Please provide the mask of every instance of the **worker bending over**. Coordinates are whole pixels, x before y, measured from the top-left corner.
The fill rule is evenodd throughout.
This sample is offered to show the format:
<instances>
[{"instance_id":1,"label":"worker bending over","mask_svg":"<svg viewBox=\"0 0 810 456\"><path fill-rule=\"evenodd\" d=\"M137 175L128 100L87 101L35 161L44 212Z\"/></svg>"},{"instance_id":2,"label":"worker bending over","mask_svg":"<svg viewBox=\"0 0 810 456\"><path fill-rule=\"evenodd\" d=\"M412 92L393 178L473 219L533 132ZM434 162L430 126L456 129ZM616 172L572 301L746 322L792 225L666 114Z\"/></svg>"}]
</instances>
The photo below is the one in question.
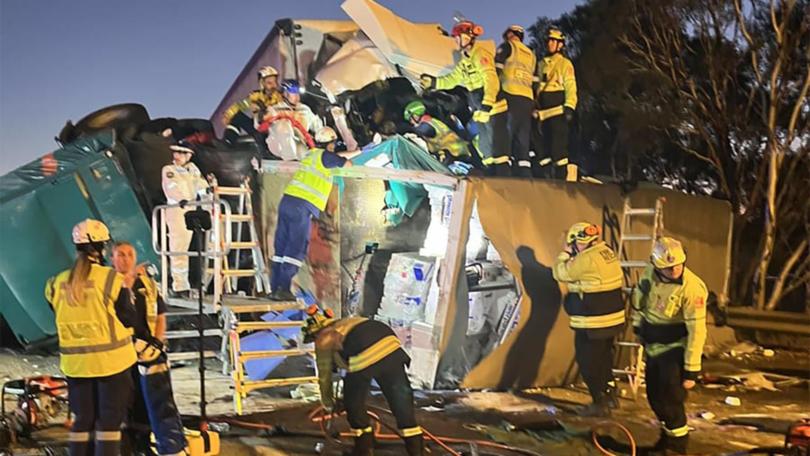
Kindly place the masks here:
<instances>
[{"instance_id":1,"label":"worker bending over","mask_svg":"<svg viewBox=\"0 0 810 456\"><path fill-rule=\"evenodd\" d=\"M478 168L482 167L480 159L476 154L471 153L467 142L463 140L460 136L443 122L427 114L425 105L420 101L416 100L407 104L404 111L404 117L414 128L414 132L427 143L429 152L435 156L439 161L448 166L457 161L468 163Z\"/></svg>"},{"instance_id":2,"label":"worker bending over","mask_svg":"<svg viewBox=\"0 0 810 456\"><path fill-rule=\"evenodd\" d=\"M343 401L351 431L355 435L354 456L373 455L374 436L366 406L372 379L378 384L396 420L400 436L404 439L408 456L423 455L423 444L422 429L416 424L413 393L405 368L410 364L410 359L403 349L399 340L391 328L381 322L361 317L349 317L335 320L331 310L320 310L316 304L307 309L307 320L303 330L305 344L314 341L322 404L328 413L335 409L332 372L335 365L346 370L343 389Z\"/></svg>"},{"instance_id":3,"label":"worker bending over","mask_svg":"<svg viewBox=\"0 0 810 456\"><path fill-rule=\"evenodd\" d=\"M553 164L554 168L553 175L557 178L565 177L566 181L577 181L577 166L569 161L569 128L574 119L574 112L577 106L577 88L573 63L562 53L565 43L565 37L560 30L551 27L547 36L547 55L538 62L537 73L539 80L536 102L539 108L536 115L541 123L542 139L542 147L539 164L542 169Z\"/></svg>"},{"instance_id":4,"label":"worker bending over","mask_svg":"<svg viewBox=\"0 0 810 456\"><path fill-rule=\"evenodd\" d=\"M512 25L504 31L503 36L504 42L499 46L495 58L496 66L500 78L501 90L508 105L507 118L508 134L506 144L510 151L513 162L513 174L519 177L532 177L532 166L529 155L532 120L532 112L534 104L533 84L536 65L536 57L533 51L523 44L524 28L518 25Z\"/></svg>"},{"instance_id":5,"label":"worker bending over","mask_svg":"<svg viewBox=\"0 0 810 456\"><path fill-rule=\"evenodd\" d=\"M592 398L593 402L580 413L584 416L606 416L610 414L610 409L618 406L612 370L615 337L622 332L625 322L625 314L621 291L623 275L618 258L610 247L600 239L600 227L587 222L573 224L567 234L564 250L559 254L553 268L553 276L557 281L566 285L568 289L563 305L570 318L569 323L575 334L575 354L578 366Z\"/></svg>"},{"instance_id":6,"label":"worker bending over","mask_svg":"<svg viewBox=\"0 0 810 456\"><path fill-rule=\"evenodd\" d=\"M507 102L502 96L493 54L475 39L484 33L481 26L465 20L460 22L453 27L452 34L461 53L461 59L450 73L440 77L424 74L420 75L420 82L423 89L448 90L458 86L466 88L468 92L468 105L473 111L472 120L478 131L476 147L483 158L483 165L494 168L494 174L500 176L510 176L510 151L507 144Z\"/></svg>"},{"instance_id":7,"label":"worker bending over","mask_svg":"<svg viewBox=\"0 0 810 456\"><path fill-rule=\"evenodd\" d=\"M352 165L347 159L359 154L359 151L341 155L335 153L337 135L331 127L324 127L315 134L316 146L301 160L299 168L286 188L280 203L274 241L274 254L271 260L271 290L270 299L278 301L290 301L296 299L291 290L292 280L302 265L307 253L312 218L317 218L326 207L333 185L332 169Z\"/></svg>"},{"instance_id":8,"label":"worker bending over","mask_svg":"<svg viewBox=\"0 0 810 456\"><path fill-rule=\"evenodd\" d=\"M633 328L644 348L646 359L645 375L647 396L650 406L661 423L662 431L655 448L686 454L689 430L684 405L688 389L693 388L701 369L701 359L706 336L706 301L708 293L704 282L689 269L685 267L686 253L681 243L670 237L663 237L655 242L651 260L652 265L644 271L633 294Z\"/></svg>"},{"instance_id":9,"label":"worker bending over","mask_svg":"<svg viewBox=\"0 0 810 456\"><path fill-rule=\"evenodd\" d=\"M60 357L60 367L67 379L69 406L73 418L68 439L69 455L74 456L116 456L120 454L121 430L132 396L133 385L130 369L136 361L136 352L132 342L132 327L135 323L134 309L129 291L125 288L123 276L104 264L104 251L111 235L105 224L97 220L87 219L73 227L72 238L78 254L73 266L48 280L45 289L45 297L54 310Z\"/></svg>"}]
</instances>

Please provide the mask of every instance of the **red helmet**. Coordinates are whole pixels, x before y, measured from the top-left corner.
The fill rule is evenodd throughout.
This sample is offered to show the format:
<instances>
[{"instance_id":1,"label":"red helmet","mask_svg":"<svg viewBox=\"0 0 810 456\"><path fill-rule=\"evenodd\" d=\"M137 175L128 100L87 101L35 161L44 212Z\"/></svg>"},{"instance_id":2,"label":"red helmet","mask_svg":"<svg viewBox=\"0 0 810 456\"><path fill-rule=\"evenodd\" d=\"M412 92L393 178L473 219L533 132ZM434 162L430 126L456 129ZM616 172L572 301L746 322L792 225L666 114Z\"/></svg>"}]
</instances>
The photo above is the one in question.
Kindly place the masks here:
<instances>
[{"instance_id":1,"label":"red helmet","mask_svg":"<svg viewBox=\"0 0 810 456\"><path fill-rule=\"evenodd\" d=\"M482 35L484 31L482 26L476 24L471 21L465 20L457 23L452 29L451 34L454 38L462 34L472 35L473 37L477 37Z\"/></svg>"}]
</instances>

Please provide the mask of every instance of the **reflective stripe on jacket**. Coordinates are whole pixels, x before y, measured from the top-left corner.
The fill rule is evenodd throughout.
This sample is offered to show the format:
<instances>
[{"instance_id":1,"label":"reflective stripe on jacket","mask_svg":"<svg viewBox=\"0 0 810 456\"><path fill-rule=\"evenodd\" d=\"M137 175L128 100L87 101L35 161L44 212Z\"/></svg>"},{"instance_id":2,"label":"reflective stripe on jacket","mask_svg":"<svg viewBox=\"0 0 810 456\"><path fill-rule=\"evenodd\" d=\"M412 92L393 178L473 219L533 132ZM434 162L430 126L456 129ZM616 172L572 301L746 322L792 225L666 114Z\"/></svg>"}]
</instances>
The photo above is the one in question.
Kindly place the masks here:
<instances>
[{"instance_id":1,"label":"reflective stripe on jacket","mask_svg":"<svg viewBox=\"0 0 810 456\"><path fill-rule=\"evenodd\" d=\"M144 274L140 274L138 277L143 285L142 292L144 294L146 310L146 320L151 335L155 336L156 325L158 314L158 288L156 282L150 277ZM134 292L140 292L140 290L134 290Z\"/></svg>"},{"instance_id":2,"label":"reflective stripe on jacket","mask_svg":"<svg viewBox=\"0 0 810 456\"><path fill-rule=\"evenodd\" d=\"M436 90L447 90L461 85L471 92L483 88L483 104L492 107L493 114L505 111L505 102L503 99L496 107L496 102L500 89L500 83L496 72L493 54L481 43L476 42L470 51L461 51L461 58L452 71L446 75L436 78ZM500 109L500 104L504 105L503 109Z\"/></svg>"},{"instance_id":3,"label":"reflective stripe on jacket","mask_svg":"<svg viewBox=\"0 0 810 456\"><path fill-rule=\"evenodd\" d=\"M265 109L274 105L282 101L282 97L279 91L274 91L271 95L267 95L264 90L254 90L245 98L229 106L223 114L223 121L226 126L230 123L233 117L239 112L249 113L250 118L253 114L250 109L251 104L258 105L260 108Z\"/></svg>"},{"instance_id":4,"label":"reflective stripe on jacket","mask_svg":"<svg viewBox=\"0 0 810 456\"><path fill-rule=\"evenodd\" d=\"M559 255L552 270L555 280L566 285L568 290L565 302L565 308L570 317L569 324L574 329L597 329L617 327L623 325L625 321L624 305L621 294L623 275L618 258L610 247L601 241L571 257L566 251Z\"/></svg>"},{"instance_id":5,"label":"reflective stripe on jacket","mask_svg":"<svg viewBox=\"0 0 810 456\"><path fill-rule=\"evenodd\" d=\"M430 153L439 154L446 150L454 157L470 156L467 143L445 124L439 120L427 115L421 118L419 122L425 122L431 125L437 134L431 138L428 137L422 138L427 142Z\"/></svg>"},{"instance_id":6,"label":"reflective stripe on jacket","mask_svg":"<svg viewBox=\"0 0 810 456\"><path fill-rule=\"evenodd\" d=\"M285 189L284 194L300 198L312 204L321 211L325 209L333 184L332 171L324 166L321 159L324 149L312 149L301 162L301 166L295 174L292 180Z\"/></svg>"},{"instance_id":7,"label":"reflective stripe on jacket","mask_svg":"<svg viewBox=\"0 0 810 456\"><path fill-rule=\"evenodd\" d=\"M561 97L563 101L556 104L561 104L572 109L576 109L578 99L577 94L576 78L573 65L570 60L560 52L547 56L538 62L538 67L537 74L540 80L538 88L538 96L541 108L546 109L553 107L552 104L543 99L550 96L556 101ZM558 97L556 93L563 95Z\"/></svg>"},{"instance_id":8,"label":"reflective stripe on jacket","mask_svg":"<svg viewBox=\"0 0 810 456\"><path fill-rule=\"evenodd\" d=\"M507 93L533 99L533 93L532 89L534 72L536 67L536 57L532 50L519 41L509 40L508 42L511 47L511 53L504 63L501 76L501 89Z\"/></svg>"},{"instance_id":9,"label":"reflective stripe on jacket","mask_svg":"<svg viewBox=\"0 0 810 456\"><path fill-rule=\"evenodd\" d=\"M69 296L69 282L70 270L66 270L49 280L45 292L46 298L52 305L55 313L59 344L61 369L67 377L105 377L121 372L134 364L136 360L136 354L132 344L132 330L123 326L116 315L114 306L123 285L123 276L108 267L92 264L87 280L82 301L74 304Z\"/></svg>"},{"instance_id":10,"label":"reflective stripe on jacket","mask_svg":"<svg viewBox=\"0 0 810 456\"><path fill-rule=\"evenodd\" d=\"M650 285L649 294L643 294L638 286L633 293L633 300L635 311L633 315L633 325L638 328L643 328L643 338L646 342L645 349L647 356L655 357L674 348L684 347L684 367L686 371L695 373L701 371L701 358L707 334L706 323L706 301L708 293L705 283L689 269L685 267L681 279L674 283L662 282L656 275L653 268L649 266L642 275L639 282L648 281Z\"/></svg>"}]
</instances>

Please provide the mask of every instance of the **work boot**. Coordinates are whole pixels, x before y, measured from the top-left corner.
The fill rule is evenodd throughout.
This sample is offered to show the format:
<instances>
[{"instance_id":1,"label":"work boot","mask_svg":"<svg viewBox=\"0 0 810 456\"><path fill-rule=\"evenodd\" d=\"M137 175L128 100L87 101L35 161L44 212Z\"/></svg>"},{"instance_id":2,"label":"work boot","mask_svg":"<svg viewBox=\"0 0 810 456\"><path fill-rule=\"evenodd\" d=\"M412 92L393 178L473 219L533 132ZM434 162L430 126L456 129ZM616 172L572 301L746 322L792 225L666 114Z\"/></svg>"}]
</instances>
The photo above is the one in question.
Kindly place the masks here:
<instances>
[{"instance_id":1,"label":"work boot","mask_svg":"<svg viewBox=\"0 0 810 456\"><path fill-rule=\"evenodd\" d=\"M289 290L283 290L279 289L274 291L268 296L270 300L275 301L296 301L296 296Z\"/></svg>"},{"instance_id":2,"label":"work boot","mask_svg":"<svg viewBox=\"0 0 810 456\"><path fill-rule=\"evenodd\" d=\"M374 442L374 434L371 432L367 432L355 438L355 442L353 450L351 454L353 456L373 456Z\"/></svg>"},{"instance_id":3,"label":"work boot","mask_svg":"<svg viewBox=\"0 0 810 456\"><path fill-rule=\"evenodd\" d=\"M614 410L620 408L620 404L618 391L614 386L609 386L606 392L606 396L608 403L609 408Z\"/></svg>"},{"instance_id":4,"label":"work boot","mask_svg":"<svg viewBox=\"0 0 810 456\"><path fill-rule=\"evenodd\" d=\"M423 435L419 434L411 437L404 438L405 445L408 456L422 456L423 454L424 443L423 442Z\"/></svg>"}]
</instances>

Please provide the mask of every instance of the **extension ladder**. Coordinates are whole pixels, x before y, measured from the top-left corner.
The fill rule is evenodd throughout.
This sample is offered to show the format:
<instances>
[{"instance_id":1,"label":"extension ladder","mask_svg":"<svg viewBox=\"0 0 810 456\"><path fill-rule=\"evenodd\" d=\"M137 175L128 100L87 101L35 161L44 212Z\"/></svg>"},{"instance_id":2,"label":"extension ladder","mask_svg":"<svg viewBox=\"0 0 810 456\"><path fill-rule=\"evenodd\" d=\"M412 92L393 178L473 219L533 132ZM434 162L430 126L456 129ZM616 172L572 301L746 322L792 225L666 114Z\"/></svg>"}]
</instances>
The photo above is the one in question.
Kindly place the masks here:
<instances>
[{"instance_id":1,"label":"extension ladder","mask_svg":"<svg viewBox=\"0 0 810 456\"><path fill-rule=\"evenodd\" d=\"M627 301L632 303L633 284L637 282L639 275L639 269L646 268L649 264L649 258L643 260L637 259L627 259L627 244L633 242L649 243L649 252L651 253L656 239L660 236L663 229L663 205L666 200L662 197L657 199L653 208L635 208L631 206L629 197L624 199L620 236L618 250L618 255L624 274L625 285L622 289ZM643 345L631 340L623 340L616 343L620 351L624 348L629 348L631 352L630 359L630 365L624 368L613 368L613 375L626 375L634 398L637 398L638 390L642 383L644 375ZM633 225L632 220L638 217L652 217L652 228L649 234L629 232Z\"/></svg>"}]
</instances>

